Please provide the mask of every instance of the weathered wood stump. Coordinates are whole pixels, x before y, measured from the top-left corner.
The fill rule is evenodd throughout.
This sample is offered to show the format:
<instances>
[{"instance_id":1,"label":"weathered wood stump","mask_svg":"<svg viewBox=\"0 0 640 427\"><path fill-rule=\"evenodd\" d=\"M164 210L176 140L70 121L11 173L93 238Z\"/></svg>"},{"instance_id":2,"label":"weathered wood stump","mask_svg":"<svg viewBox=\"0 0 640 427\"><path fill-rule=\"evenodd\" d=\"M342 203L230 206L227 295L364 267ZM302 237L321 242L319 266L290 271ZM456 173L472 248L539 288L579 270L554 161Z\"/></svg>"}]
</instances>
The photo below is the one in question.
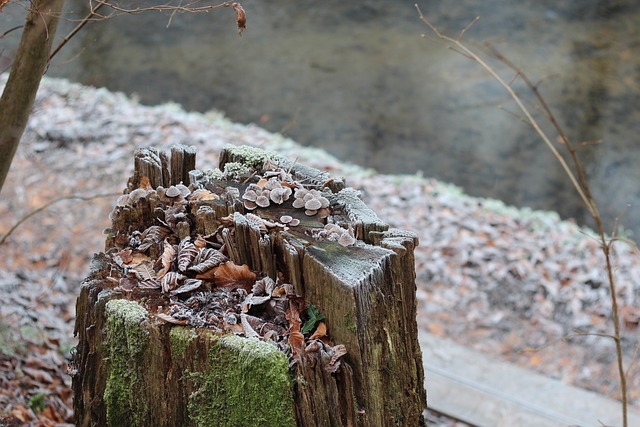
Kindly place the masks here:
<instances>
[{"instance_id":1,"label":"weathered wood stump","mask_svg":"<svg viewBox=\"0 0 640 427\"><path fill-rule=\"evenodd\" d=\"M417 337L414 250L417 240L413 233L390 229L341 181L256 148L236 147L224 149L218 170L195 171L195 150L184 146L173 146L170 155L151 148L135 152L135 173L111 214L112 226L107 232L105 252L94 256L88 278L83 282L77 304L76 333L79 337L73 379L75 416L78 425L336 426L421 426L426 403L421 353Z\"/></svg>"}]
</instances>

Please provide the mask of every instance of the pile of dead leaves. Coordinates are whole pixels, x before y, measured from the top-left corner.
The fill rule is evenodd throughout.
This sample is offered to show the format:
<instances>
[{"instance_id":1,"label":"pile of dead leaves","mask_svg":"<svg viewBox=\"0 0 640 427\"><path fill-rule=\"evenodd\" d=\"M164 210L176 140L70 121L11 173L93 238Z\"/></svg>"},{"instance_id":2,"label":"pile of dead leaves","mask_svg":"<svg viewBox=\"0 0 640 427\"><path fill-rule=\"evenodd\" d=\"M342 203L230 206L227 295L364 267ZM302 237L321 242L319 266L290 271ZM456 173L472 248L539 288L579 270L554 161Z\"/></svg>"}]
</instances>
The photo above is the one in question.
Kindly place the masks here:
<instances>
[{"instance_id":1,"label":"pile of dead leaves","mask_svg":"<svg viewBox=\"0 0 640 427\"><path fill-rule=\"evenodd\" d=\"M344 345L334 345L329 338L323 317L314 306L306 307L303 298L296 294L293 285L285 282L281 273L274 279L234 261L235 232L234 227L239 214L245 220L256 224L262 234L277 233L289 228L290 224L270 221L254 213L236 213L220 219L220 225L215 232L204 236L198 233L199 226L197 216L203 201L239 196L240 192L224 186L213 191L179 185L166 188L151 189L147 179L142 178L140 187L121 197L111 215L113 226L108 232L113 246L103 257L109 265L110 276L105 279L110 288L133 300L144 300L147 310L161 322L209 329L221 333L231 333L270 342L289 356L291 367L300 361L313 363L320 359L328 372L335 372L340 366L340 359L346 352ZM132 212L145 209L156 213L152 224L142 231L130 231L121 228L121 217L136 216ZM269 180L254 175L258 183L277 179L272 175Z\"/></svg>"}]
</instances>

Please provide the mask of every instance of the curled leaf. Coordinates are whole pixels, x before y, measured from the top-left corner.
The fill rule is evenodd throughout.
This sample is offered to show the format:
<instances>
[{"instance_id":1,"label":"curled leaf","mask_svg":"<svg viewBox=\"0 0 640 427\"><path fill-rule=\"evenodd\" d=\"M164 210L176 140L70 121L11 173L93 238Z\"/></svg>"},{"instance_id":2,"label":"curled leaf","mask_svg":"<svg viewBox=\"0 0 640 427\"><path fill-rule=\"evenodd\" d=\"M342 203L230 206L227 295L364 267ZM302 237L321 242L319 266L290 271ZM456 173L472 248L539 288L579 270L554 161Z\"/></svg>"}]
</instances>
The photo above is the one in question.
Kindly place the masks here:
<instances>
[{"instance_id":1,"label":"curled leaf","mask_svg":"<svg viewBox=\"0 0 640 427\"><path fill-rule=\"evenodd\" d=\"M199 251L197 255L193 261L193 265L187 269L188 271L199 274L201 274L216 267L222 263L227 261L227 257L219 251L215 249L211 248L204 248Z\"/></svg>"},{"instance_id":2,"label":"curled leaf","mask_svg":"<svg viewBox=\"0 0 640 427\"><path fill-rule=\"evenodd\" d=\"M169 292L169 291L177 288L182 280L186 277L177 272L170 271L163 276L161 282L162 288L162 292L165 293Z\"/></svg>"},{"instance_id":3,"label":"curled leaf","mask_svg":"<svg viewBox=\"0 0 640 427\"><path fill-rule=\"evenodd\" d=\"M240 315L241 324L244 330L244 332L245 336L250 337L258 337L260 336L255 330L249 321L254 320L260 320L252 316L249 316L244 313Z\"/></svg>"},{"instance_id":4,"label":"curled leaf","mask_svg":"<svg viewBox=\"0 0 640 427\"><path fill-rule=\"evenodd\" d=\"M340 365L340 361L341 357L345 355L347 352L346 348L342 343L331 348L332 352L331 358L329 362L325 367L325 370L330 373L335 373L339 369Z\"/></svg>"},{"instance_id":5,"label":"curled leaf","mask_svg":"<svg viewBox=\"0 0 640 427\"><path fill-rule=\"evenodd\" d=\"M161 263L162 267L156 277L161 280L169 271L173 262L176 258L176 250L174 246L170 244L167 240L165 240L164 247L164 251L161 257Z\"/></svg>"},{"instance_id":6,"label":"curled leaf","mask_svg":"<svg viewBox=\"0 0 640 427\"><path fill-rule=\"evenodd\" d=\"M198 251L193 243L190 242L190 237L185 237L180 243L178 247L178 270L181 272L185 272L192 261L197 257Z\"/></svg>"},{"instance_id":7,"label":"curled leaf","mask_svg":"<svg viewBox=\"0 0 640 427\"><path fill-rule=\"evenodd\" d=\"M327 336L327 330L326 323L324 322L319 322L317 326L316 331L311 335L310 340L321 340Z\"/></svg>"},{"instance_id":8,"label":"curled leaf","mask_svg":"<svg viewBox=\"0 0 640 427\"><path fill-rule=\"evenodd\" d=\"M171 292L172 296L176 295L185 294L193 291L201 287L202 283L202 280L194 279L185 279L184 284L180 286Z\"/></svg>"},{"instance_id":9,"label":"curled leaf","mask_svg":"<svg viewBox=\"0 0 640 427\"><path fill-rule=\"evenodd\" d=\"M142 234L142 243L138 246L138 250L143 251L147 251L151 246L155 245L159 245L171 232L168 228L161 226L154 225L146 229Z\"/></svg>"},{"instance_id":10,"label":"curled leaf","mask_svg":"<svg viewBox=\"0 0 640 427\"><path fill-rule=\"evenodd\" d=\"M157 317L165 322L178 325L185 325L188 323L187 320L179 319L177 319L170 315L163 313L157 313Z\"/></svg>"},{"instance_id":11,"label":"curled leaf","mask_svg":"<svg viewBox=\"0 0 640 427\"><path fill-rule=\"evenodd\" d=\"M288 337L288 341L291 347L294 360L295 359L300 359L304 353L305 346L304 345L304 337L302 333L298 332L291 332Z\"/></svg>"},{"instance_id":12,"label":"curled leaf","mask_svg":"<svg viewBox=\"0 0 640 427\"><path fill-rule=\"evenodd\" d=\"M236 22L239 32L240 36L242 33L246 28L246 20L247 22L246 14L244 10L239 2L236 2L231 5L233 9L236 13Z\"/></svg>"}]
</instances>

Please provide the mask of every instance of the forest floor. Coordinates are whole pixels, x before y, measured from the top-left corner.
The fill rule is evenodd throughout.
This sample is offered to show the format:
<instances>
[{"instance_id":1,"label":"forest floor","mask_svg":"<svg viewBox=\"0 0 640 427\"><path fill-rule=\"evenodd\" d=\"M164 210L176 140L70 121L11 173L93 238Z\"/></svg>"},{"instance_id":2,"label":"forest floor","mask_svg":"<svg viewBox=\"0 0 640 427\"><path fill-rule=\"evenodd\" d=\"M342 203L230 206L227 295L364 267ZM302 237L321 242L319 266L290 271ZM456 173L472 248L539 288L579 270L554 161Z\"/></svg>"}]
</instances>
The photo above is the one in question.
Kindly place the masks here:
<instances>
[{"instance_id":1,"label":"forest floor","mask_svg":"<svg viewBox=\"0 0 640 427\"><path fill-rule=\"evenodd\" d=\"M43 426L71 424L73 420L69 370L70 353L74 345L75 299L93 253L104 249L102 230L109 226L108 214L133 170L132 150L151 145L165 148L177 142L198 147L197 168L217 167L218 154L225 144L247 144L275 150L301 163L347 178L347 184L361 190L366 203L392 226L417 232L420 240L416 253L419 328L574 385L620 398L612 340L594 334L611 334L609 291L598 244L588 231L551 213L511 208L498 201L465 196L458 188L422 177L381 175L339 161L320 150L303 148L289 140L256 127L231 123L218 113L187 113L174 104L148 108L125 96L52 79L44 79L30 123L18 151L0 199L0 245L0 422ZM634 248L622 243L615 245L615 261L623 326L623 343L631 402L640 403L640 366L630 362L637 360L640 286L640 257ZM428 413L428 425L445 427L465 425ZM30 217L30 213L44 206L49 206Z\"/></svg>"}]
</instances>

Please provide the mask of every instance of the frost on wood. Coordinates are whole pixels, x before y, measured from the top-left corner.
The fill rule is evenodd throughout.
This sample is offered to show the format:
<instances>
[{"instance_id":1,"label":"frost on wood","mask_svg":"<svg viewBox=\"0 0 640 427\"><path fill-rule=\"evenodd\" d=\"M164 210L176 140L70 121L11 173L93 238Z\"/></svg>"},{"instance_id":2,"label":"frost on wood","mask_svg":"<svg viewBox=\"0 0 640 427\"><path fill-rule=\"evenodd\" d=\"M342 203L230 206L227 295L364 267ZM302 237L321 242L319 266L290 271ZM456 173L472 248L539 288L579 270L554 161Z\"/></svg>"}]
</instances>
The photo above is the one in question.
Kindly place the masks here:
<instances>
[{"instance_id":1,"label":"frost on wood","mask_svg":"<svg viewBox=\"0 0 640 427\"><path fill-rule=\"evenodd\" d=\"M110 215L112 225L106 232L105 253L96 256L78 299L76 331L80 338L73 382L76 395L74 406L79 425L302 425L353 425L366 426L421 425L425 401L421 355L417 337L413 250L418 241L412 233L391 230L341 181L255 148L237 147L222 151L218 174L192 170L196 155L186 146L173 146L170 155L152 148L136 151L134 175Z\"/></svg>"}]
</instances>

